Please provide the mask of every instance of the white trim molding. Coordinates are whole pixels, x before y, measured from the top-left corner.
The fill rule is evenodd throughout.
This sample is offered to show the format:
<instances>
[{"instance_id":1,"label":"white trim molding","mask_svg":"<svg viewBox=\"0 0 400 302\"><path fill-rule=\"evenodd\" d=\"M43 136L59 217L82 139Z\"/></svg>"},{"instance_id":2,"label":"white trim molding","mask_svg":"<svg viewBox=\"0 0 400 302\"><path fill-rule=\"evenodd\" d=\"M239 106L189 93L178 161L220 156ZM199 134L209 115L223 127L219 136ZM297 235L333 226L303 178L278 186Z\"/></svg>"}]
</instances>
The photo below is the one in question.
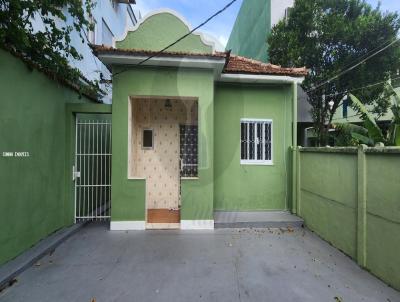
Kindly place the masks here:
<instances>
[{"instance_id":1,"label":"white trim molding","mask_svg":"<svg viewBox=\"0 0 400 302\"><path fill-rule=\"evenodd\" d=\"M146 226L146 225L145 221L111 221L110 224L110 230L113 231L120 231L139 230L145 230Z\"/></svg>"},{"instance_id":2,"label":"white trim molding","mask_svg":"<svg viewBox=\"0 0 400 302\"><path fill-rule=\"evenodd\" d=\"M277 84L288 84L293 83L300 84L304 81L304 77L279 76L275 75L263 75L241 74L221 74L220 78L216 81L220 82L241 83L254 83Z\"/></svg>"},{"instance_id":3,"label":"white trim molding","mask_svg":"<svg viewBox=\"0 0 400 302\"><path fill-rule=\"evenodd\" d=\"M181 220L181 230L214 230L214 220Z\"/></svg>"},{"instance_id":4,"label":"white trim molding","mask_svg":"<svg viewBox=\"0 0 400 302\"><path fill-rule=\"evenodd\" d=\"M101 62L106 65L136 65L145 60L148 59L145 63L141 64L144 66L156 66L173 67L190 68L209 69L214 70L214 74L215 78L218 78L222 71L225 65L226 60L225 57L204 58L202 57L179 57L164 55L161 57L154 57L150 59L146 56L140 56L116 54L99 54L98 57Z\"/></svg>"},{"instance_id":5,"label":"white trim molding","mask_svg":"<svg viewBox=\"0 0 400 302\"><path fill-rule=\"evenodd\" d=\"M112 44L115 49L116 45L116 42L124 41L130 31L131 32L132 32L137 30L146 20L155 15L161 14L164 13L168 13L174 16L180 20L187 28L189 33L192 29L192 27L188 21L181 15L175 11L174 11L170 9L160 9L151 12L146 15L136 23L136 25L132 27L128 25L126 25L124 32L121 37L117 38L113 38ZM212 53L215 53L215 43L206 37L203 33L195 31L193 34L199 36L203 44L212 48Z\"/></svg>"}]
</instances>

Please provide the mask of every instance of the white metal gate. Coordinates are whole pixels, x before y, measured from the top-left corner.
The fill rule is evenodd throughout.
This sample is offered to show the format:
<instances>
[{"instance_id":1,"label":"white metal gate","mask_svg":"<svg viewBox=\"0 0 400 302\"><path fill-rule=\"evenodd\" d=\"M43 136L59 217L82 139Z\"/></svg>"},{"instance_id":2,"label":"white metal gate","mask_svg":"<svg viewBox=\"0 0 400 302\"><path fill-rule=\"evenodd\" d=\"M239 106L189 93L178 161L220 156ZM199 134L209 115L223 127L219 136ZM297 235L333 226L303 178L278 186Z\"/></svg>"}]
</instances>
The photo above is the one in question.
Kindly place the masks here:
<instances>
[{"instance_id":1,"label":"white metal gate","mask_svg":"<svg viewBox=\"0 0 400 302\"><path fill-rule=\"evenodd\" d=\"M75 222L93 220L105 220L110 218L111 204L111 140L111 120L105 119L81 119L77 116L76 123L75 164L73 168L73 177L75 185Z\"/></svg>"}]
</instances>

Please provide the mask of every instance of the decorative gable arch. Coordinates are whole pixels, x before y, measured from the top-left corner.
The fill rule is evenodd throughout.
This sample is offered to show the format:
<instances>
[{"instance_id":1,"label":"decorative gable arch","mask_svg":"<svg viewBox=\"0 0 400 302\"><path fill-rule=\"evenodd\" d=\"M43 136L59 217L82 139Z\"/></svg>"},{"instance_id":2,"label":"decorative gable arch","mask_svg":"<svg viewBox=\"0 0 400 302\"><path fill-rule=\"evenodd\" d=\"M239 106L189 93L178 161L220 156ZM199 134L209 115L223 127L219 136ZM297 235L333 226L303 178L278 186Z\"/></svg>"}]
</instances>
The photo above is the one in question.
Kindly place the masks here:
<instances>
[{"instance_id":1,"label":"decorative gable arch","mask_svg":"<svg viewBox=\"0 0 400 302\"><path fill-rule=\"evenodd\" d=\"M137 23L134 27L126 28L125 32L122 37L113 41L113 46L118 49L133 49L155 51L159 51L191 31L191 27L187 20L176 12L168 9L161 9L153 12L147 15ZM189 52L203 54L215 54L215 43L206 38L202 33L193 33L175 45L168 49L168 51L181 52Z\"/></svg>"}]
</instances>

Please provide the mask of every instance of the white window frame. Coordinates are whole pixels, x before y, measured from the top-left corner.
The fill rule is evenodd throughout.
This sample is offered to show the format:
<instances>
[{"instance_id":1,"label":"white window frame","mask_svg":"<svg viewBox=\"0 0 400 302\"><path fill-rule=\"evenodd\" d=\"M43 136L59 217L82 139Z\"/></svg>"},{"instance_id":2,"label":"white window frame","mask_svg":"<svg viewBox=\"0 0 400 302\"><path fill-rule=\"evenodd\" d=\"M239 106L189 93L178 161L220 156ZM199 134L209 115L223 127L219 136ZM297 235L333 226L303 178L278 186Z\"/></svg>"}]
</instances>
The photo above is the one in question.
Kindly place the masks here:
<instances>
[{"instance_id":1,"label":"white window frame","mask_svg":"<svg viewBox=\"0 0 400 302\"><path fill-rule=\"evenodd\" d=\"M263 160L251 159L243 160L241 157L241 151L242 146L241 141L241 129L240 132L240 140L239 138L240 146L240 164L243 165L273 165L273 149L274 145L273 136L273 120L271 119L265 119L247 118L244 118L240 119L240 130L241 128L242 123L247 123L251 122L258 123L266 123L270 124L271 130L271 160ZM262 143L263 153L264 159L265 157L265 134L264 136L264 140ZM254 148L254 152L256 153L256 148ZM255 131L257 131L257 129L255 126ZM248 153L249 151L249 146L248 148ZM256 154L255 155L254 157L256 158ZM256 133L255 136L257 136Z\"/></svg>"},{"instance_id":2,"label":"white window frame","mask_svg":"<svg viewBox=\"0 0 400 302\"><path fill-rule=\"evenodd\" d=\"M88 29L86 33L87 40L92 44L96 44L96 36L97 24L96 20L93 15L90 15L89 18L89 22L93 24L93 29Z\"/></svg>"}]
</instances>

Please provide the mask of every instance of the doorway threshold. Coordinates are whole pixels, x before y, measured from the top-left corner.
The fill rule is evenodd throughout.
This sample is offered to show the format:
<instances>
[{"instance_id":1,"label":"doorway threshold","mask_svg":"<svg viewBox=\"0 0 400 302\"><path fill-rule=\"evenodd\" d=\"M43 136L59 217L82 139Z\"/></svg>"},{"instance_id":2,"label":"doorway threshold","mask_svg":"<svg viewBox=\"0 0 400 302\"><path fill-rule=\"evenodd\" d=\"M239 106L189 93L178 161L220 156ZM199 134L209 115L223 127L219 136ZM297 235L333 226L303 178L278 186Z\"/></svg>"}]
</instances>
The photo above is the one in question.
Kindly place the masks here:
<instances>
[{"instance_id":1,"label":"doorway threshold","mask_svg":"<svg viewBox=\"0 0 400 302\"><path fill-rule=\"evenodd\" d=\"M176 229L180 229L180 223L146 223L146 229L151 230L161 230Z\"/></svg>"}]
</instances>

